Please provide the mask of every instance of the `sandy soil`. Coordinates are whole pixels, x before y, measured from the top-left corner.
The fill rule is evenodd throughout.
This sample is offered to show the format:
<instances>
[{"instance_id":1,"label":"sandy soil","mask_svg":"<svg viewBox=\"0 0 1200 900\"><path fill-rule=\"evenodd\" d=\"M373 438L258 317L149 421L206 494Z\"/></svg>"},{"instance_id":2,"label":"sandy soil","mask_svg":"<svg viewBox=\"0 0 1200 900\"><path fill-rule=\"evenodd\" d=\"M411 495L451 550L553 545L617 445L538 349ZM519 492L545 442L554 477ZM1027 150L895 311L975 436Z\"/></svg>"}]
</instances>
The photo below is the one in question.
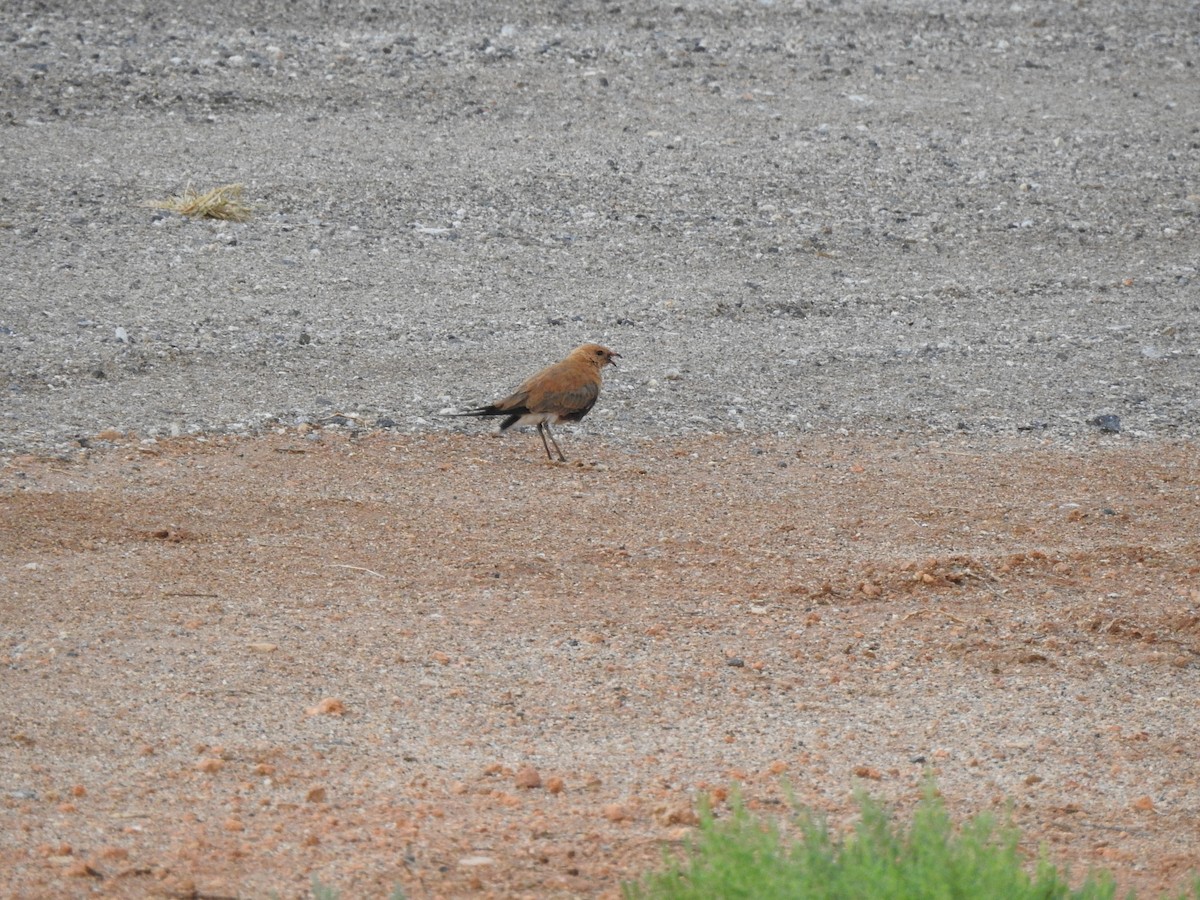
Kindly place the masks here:
<instances>
[{"instance_id":1,"label":"sandy soil","mask_svg":"<svg viewBox=\"0 0 1200 900\"><path fill-rule=\"evenodd\" d=\"M923 772L933 770L955 816L1011 807L1031 856L1040 844L1077 874L1100 865L1143 892L1177 888L1200 863L1200 762L1194 750L1200 679L1200 457L1194 445L1100 437L1068 446L1026 437L999 440L813 437L801 442L728 436L631 442L568 436L577 464L547 464L533 435L428 435L298 429L257 437L147 441L111 434L77 457L14 456L0 472L4 692L0 692L0 860L7 897L305 897L314 875L351 897L381 896L398 883L412 896L609 896L688 838L698 797L712 797L719 815L735 788L762 815L784 815L786 786L841 827L850 820L856 784L905 811L918 799Z\"/></svg>"}]
</instances>

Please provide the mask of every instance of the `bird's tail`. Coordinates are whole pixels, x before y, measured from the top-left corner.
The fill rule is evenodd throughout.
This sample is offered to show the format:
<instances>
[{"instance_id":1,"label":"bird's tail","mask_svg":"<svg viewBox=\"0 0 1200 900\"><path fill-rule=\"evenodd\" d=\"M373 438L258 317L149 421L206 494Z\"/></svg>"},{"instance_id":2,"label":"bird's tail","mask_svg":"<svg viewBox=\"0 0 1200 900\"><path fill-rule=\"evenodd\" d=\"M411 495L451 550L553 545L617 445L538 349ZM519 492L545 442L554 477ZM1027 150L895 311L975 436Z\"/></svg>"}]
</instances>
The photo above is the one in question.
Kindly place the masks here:
<instances>
[{"instance_id":1,"label":"bird's tail","mask_svg":"<svg viewBox=\"0 0 1200 900\"><path fill-rule=\"evenodd\" d=\"M507 416L506 420L501 423L500 430L504 431L513 426L521 417L521 411L516 412L499 408L495 405L488 405L462 411L458 411L447 414L455 416L484 417Z\"/></svg>"},{"instance_id":2,"label":"bird's tail","mask_svg":"<svg viewBox=\"0 0 1200 900\"><path fill-rule=\"evenodd\" d=\"M488 405L465 410L447 413L447 415L456 416L486 417L491 416L506 415L506 411L499 410L495 405Z\"/></svg>"}]
</instances>

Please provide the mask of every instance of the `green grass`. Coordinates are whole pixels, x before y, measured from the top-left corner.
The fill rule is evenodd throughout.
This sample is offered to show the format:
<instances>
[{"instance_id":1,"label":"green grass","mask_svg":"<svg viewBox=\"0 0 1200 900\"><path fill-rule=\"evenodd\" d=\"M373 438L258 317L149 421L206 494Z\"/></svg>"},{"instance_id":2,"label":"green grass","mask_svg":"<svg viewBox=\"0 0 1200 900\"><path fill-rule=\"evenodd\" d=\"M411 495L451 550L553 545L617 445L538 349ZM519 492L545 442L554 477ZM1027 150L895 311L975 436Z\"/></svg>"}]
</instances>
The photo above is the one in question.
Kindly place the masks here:
<instances>
[{"instance_id":1,"label":"green grass","mask_svg":"<svg viewBox=\"0 0 1200 900\"><path fill-rule=\"evenodd\" d=\"M805 900L852 900L874 898L893 900L1008 900L1074 898L1081 900L1109 900L1117 895L1113 877L1107 872L1090 873L1080 888L1071 890L1066 875L1042 857L1030 875L1017 851L1019 832L1011 826L998 826L993 816L982 814L956 830L931 783L910 824L894 823L884 807L864 795L859 796L861 818L853 834L845 839L831 835L822 821L804 810L795 819L800 837L786 842L775 827L753 818L740 803L734 803L731 818L719 823L704 809L698 836L685 861L666 861L665 869L623 887L628 900L683 900L687 898L737 898ZM1189 892L1178 897L1200 899L1200 877Z\"/></svg>"}]
</instances>

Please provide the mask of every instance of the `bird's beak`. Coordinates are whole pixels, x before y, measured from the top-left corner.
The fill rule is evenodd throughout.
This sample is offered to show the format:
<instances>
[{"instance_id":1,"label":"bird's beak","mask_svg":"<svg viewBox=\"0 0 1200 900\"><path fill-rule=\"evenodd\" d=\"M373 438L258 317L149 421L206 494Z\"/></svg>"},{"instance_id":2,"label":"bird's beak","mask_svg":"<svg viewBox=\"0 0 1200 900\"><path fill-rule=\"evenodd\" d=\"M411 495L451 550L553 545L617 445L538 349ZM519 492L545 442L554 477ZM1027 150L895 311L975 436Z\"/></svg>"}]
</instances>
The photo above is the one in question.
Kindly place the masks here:
<instances>
[{"instance_id":1,"label":"bird's beak","mask_svg":"<svg viewBox=\"0 0 1200 900\"><path fill-rule=\"evenodd\" d=\"M621 354L614 352L610 352L608 362L616 368L615 358L621 357Z\"/></svg>"}]
</instances>

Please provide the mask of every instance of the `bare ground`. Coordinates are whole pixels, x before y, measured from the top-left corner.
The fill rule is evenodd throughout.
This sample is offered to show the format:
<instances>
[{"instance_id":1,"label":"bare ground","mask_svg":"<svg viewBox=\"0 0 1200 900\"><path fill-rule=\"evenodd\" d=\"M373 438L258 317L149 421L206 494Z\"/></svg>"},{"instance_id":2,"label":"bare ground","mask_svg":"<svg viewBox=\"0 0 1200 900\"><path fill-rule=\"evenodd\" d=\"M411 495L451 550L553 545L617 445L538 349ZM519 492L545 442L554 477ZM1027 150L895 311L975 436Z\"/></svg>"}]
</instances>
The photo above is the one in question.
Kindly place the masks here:
<instances>
[{"instance_id":1,"label":"bare ground","mask_svg":"<svg viewBox=\"0 0 1200 900\"><path fill-rule=\"evenodd\" d=\"M8 896L304 897L314 874L349 897L379 896L401 883L410 896L608 896L687 840L698 796L712 797L719 815L734 787L763 815L783 814L787 788L843 828L851 819L856 784L907 811L931 768L955 817L1011 807L1032 857L1040 844L1077 876L1098 865L1147 895L1181 886L1199 863L1200 759L1194 750L1200 681L1200 457L1194 444L1100 439L1070 447L1024 438L933 443L902 439L716 437L627 443L568 439L581 464L547 464L534 438L290 431L261 437L145 442L116 436L79 458L13 457L0 473L4 691L0 695L0 857Z\"/></svg>"}]
</instances>

